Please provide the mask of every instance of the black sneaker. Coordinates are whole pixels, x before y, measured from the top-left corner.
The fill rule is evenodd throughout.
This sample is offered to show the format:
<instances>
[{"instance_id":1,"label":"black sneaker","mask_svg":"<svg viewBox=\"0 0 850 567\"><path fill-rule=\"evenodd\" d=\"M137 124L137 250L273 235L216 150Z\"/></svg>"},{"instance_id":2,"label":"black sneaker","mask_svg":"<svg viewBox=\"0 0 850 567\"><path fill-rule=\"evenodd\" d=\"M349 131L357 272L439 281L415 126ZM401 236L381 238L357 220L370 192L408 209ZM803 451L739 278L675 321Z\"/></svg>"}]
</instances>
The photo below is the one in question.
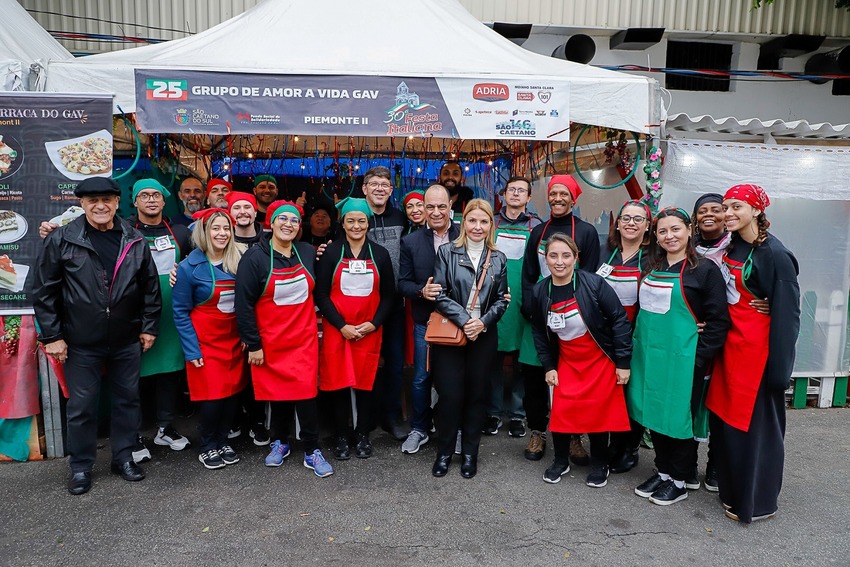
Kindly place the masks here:
<instances>
[{"instance_id":1,"label":"black sneaker","mask_svg":"<svg viewBox=\"0 0 850 567\"><path fill-rule=\"evenodd\" d=\"M357 435L357 442L355 450L355 456L358 458L364 459L368 458L372 456L372 445L367 434L361 434L363 433Z\"/></svg>"},{"instance_id":2,"label":"black sneaker","mask_svg":"<svg viewBox=\"0 0 850 567\"><path fill-rule=\"evenodd\" d=\"M586 485L591 487L600 488L606 486L609 473L609 467L606 465L600 465L596 466L593 466L586 479Z\"/></svg>"},{"instance_id":3,"label":"black sneaker","mask_svg":"<svg viewBox=\"0 0 850 567\"><path fill-rule=\"evenodd\" d=\"M680 488L676 486L673 480L669 480L664 482L649 498L649 501L655 504L664 506L673 504L688 498L688 490L684 486Z\"/></svg>"},{"instance_id":4,"label":"black sneaker","mask_svg":"<svg viewBox=\"0 0 850 567\"><path fill-rule=\"evenodd\" d=\"M639 462L638 450L627 450L620 453L613 458L610 465L610 472L614 474L620 474L625 473L633 469Z\"/></svg>"},{"instance_id":5,"label":"black sneaker","mask_svg":"<svg viewBox=\"0 0 850 567\"><path fill-rule=\"evenodd\" d=\"M230 429L227 435L228 439L233 439L237 438L241 436L241 428L237 426L237 427Z\"/></svg>"},{"instance_id":6,"label":"black sneaker","mask_svg":"<svg viewBox=\"0 0 850 567\"><path fill-rule=\"evenodd\" d=\"M132 458L135 463L141 463L146 462L151 460L151 454L145 443L144 438L138 435L136 443L132 451Z\"/></svg>"},{"instance_id":7,"label":"black sneaker","mask_svg":"<svg viewBox=\"0 0 850 567\"><path fill-rule=\"evenodd\" d=\"M692 491L699 490L701 484L695 472L693 475L685 479L685 488Z\"/></svg>"},{"instance_id":8,"label":"black sneaker","mask_svg":"<svg viewBox=\"0 0 850 567\"><path fill-rule=\"evenodd\" d=\"M336 446L333 450L334 455L336 459L342 461L351 459L350 448L348 442L347 436L343 435L338 437L338 441Z\"/></svg>"},{"instance_id":9,"label":"black sneaker","mask_svg":"<svg viewBox=\"0 0 850 567\"><path fill-rule=\"evenodd\" d=\"M270 444L270 436L268 431L262 423L258 423L253 425L249 432L249 436L253 439L253 443L257 446L265 446Z\"/></svg>"},{"instance_id":10,"label":"black sneaker","mask_svg":"<svg viewBox=\"0 0 850 567\"><path fill-rule=\"evenodd\" d=\"M661 478L657 472L655 474L637 487L635 489L635 493L639 496L645 498L649 498L665 481L661 479Z\"/></svg>"},{"instance_id":11,"label":"black sneaker","mask_svg":"<svg viewBox=\"0 0 850 567\"><path fill-rule=\"evenodd\" d=\"M704 483L706 490L712 492L718 492L719 489L716 470L710 462L707 467L705 472Z\"/></svg>"},{"instance_id":12,"label":"black sneaker","mask_svg":"<svg viewBox=\"0 0 850 567\"><path fill-rule=\"evenodd\" d=\"M543 478L545 482L553 484L560 482L562 476L568 473L570 470L569 460L565 459L555 459L555 461L548 467L544 473Z\"/></svg>"},{"instance_id":13,"label":"black sneaker","mask_svg":"<svg viewBox=\"0 0 850 567\"><path fill-rule=\"evenodd\" d=\"M217 469L224 468L225 464L221 457L217 449L213 449L199 454L199 460L206 469Z\"/></svg>"},{"instance_id":14,"label":"black sneaker","mask_svg":"<svg viewBox=\"0 0 850 567\"><path fill-rule=\"evenodd\" d=\"M225 465L232 465L238 463L240 459L239 455L228 445L223 445L217 450L220 456Z\"/></svg>"},{"instance_id":15,"label":"black sneaker","mask_svg":"<svg viewBox=\"0 0 850 567\"><path fill-rule=\"evenodd\" d=\"M526 434L526 429L522 419L511 419L509 423L509 435L513 437L524 437Z\"/></svg>"},{"instance_id":16,"label":"black sneaker","mask_svg":"<svg viewBox=\"0 0 850 567\"><path fill-rule=\"evenodd\" d=\"M501 427L502 423L500 418L496 416L488 416L483 429L482 428L482 433L488 435L496 435Z\"/></svg>"}]
</instances>

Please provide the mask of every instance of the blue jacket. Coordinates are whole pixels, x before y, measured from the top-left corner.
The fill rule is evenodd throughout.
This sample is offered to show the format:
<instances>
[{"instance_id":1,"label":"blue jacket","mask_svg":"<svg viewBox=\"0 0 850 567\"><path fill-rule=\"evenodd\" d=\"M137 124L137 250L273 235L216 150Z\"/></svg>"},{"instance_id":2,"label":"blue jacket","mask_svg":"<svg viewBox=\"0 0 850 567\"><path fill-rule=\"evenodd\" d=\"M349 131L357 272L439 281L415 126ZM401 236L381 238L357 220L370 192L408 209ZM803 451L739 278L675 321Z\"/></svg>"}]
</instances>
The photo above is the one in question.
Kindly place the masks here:
<instances>
[{"instance_id":1,"label":"blue jacket","mask_svg":"<svg viewBox=\"0 0 850 567\"><path fill-rule=\"evenodd\" d=\"M197 305L206 301L211 295L213 291L213 285L212 272L215 276L215 281L235 281L235 277L217 267L213 267L213 273L210 269L210 264L206 256L201 250L195 249L177 267L177 279L172 291L172 301L175 325L185 354L185 360L189 361L202 358L196 330L193 325L190 316L192 309Z\"/></svg>"}]
</instances>

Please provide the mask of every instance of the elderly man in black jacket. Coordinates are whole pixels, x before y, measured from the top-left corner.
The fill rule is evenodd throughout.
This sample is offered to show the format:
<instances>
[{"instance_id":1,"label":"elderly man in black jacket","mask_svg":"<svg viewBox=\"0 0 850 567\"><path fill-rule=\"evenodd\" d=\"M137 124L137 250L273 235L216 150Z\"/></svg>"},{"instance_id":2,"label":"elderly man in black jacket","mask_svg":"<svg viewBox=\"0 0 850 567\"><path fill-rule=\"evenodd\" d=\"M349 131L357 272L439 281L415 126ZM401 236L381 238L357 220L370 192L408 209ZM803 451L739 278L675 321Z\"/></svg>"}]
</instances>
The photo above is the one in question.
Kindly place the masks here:
<instances>
[{"instance_id":1,"label":"elderly man in black jacket","mask_svg":"<svg viewBox=\"0 0 850 567\"><path fill-rule=\"evenodd\" d=\"M145 472L132 460L132 451L137 438L141 415L138 388L141 354L152 346L157 334L161 305L157 270L146 241L136 229L116 216L121 191L115 182L104 178L89 178L80 183L75 190L85 214L47 236L40 255L34 281L34 310L41 332L39 337L48 355L64 363L69 394L67 421L69 462L72 475L67 488L71 494L83 494L91 488L91 473L96 456L97 404L103 369L110 384L112 402L111 421L112 471L129 481L143 480Z\"/></svg>"}]
</instances>

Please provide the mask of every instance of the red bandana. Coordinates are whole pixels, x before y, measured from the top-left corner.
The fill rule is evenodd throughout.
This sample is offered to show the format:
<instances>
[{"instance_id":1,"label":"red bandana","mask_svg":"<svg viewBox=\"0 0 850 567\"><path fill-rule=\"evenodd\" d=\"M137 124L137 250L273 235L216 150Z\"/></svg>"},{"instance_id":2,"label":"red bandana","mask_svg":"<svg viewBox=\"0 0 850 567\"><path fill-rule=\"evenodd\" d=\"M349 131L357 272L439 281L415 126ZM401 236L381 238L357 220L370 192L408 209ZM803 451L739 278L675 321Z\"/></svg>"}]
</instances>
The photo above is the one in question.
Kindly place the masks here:
<instances>
[{"instance_id":1,"label":"red bandana","mask_svg":"<svg viewBox=\"0 0 850 567\"><path fill-rule=\"evenodd\" d=\"M558 175L553 175L549 182L547 190L550 191L555 184L560 184L566 186L571 194L573 202L574 204L582 192L582 190L578 183L571 175L560 174Z\"/></svg>"},{"instance_id":2,"label":"red bandana","mask_svg":"<svg viewBox=\"0 0 850 567\"><path fill-rule=\"evenodd\" d=\"M192 216L193 219L200 220L202 224L206 224L211 216L216 213L220 213L226 216L230 221L231 225L235 224L235 221L228 211L222 208L215 208L211 208L205 209L195 212Z\"/></svg>"},{"instance_id":3,"label":"red bandana","mask_svg":"<svg viewBox=\"0 0 850 567\"><path fill-rule=\"evenodd\" d=\"M762 187L754 184L741 184L732 187L728 190L723 197L724 201L728 199L735 199L743 201L749 204L762 212L770 205L770 199Z\"/></svg>"}]
</instances>

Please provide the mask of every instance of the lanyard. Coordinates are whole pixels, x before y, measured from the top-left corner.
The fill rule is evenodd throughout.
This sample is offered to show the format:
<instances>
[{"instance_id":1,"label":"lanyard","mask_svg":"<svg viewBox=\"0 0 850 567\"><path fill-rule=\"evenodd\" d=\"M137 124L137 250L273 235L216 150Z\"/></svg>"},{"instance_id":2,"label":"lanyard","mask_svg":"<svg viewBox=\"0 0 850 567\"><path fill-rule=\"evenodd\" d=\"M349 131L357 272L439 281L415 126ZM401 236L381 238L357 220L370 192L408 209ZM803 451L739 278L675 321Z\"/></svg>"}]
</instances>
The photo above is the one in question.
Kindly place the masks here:
<instances>
[{"instance_id":1,"label":"lanyard","mask_svg":"<svg viewBox=\"0 0 850 567\"><path fill-rule=\"evenodd\" d=\"M613 252L608 261L607 264L611 265L614 258L619 251L619 247L617 247ZM638 252L638 268L640 268L642 264L642 254L643 248L641 247ZM625 262L623 262L624 266L625 268Z\"/></svg>"}]
</instances>

